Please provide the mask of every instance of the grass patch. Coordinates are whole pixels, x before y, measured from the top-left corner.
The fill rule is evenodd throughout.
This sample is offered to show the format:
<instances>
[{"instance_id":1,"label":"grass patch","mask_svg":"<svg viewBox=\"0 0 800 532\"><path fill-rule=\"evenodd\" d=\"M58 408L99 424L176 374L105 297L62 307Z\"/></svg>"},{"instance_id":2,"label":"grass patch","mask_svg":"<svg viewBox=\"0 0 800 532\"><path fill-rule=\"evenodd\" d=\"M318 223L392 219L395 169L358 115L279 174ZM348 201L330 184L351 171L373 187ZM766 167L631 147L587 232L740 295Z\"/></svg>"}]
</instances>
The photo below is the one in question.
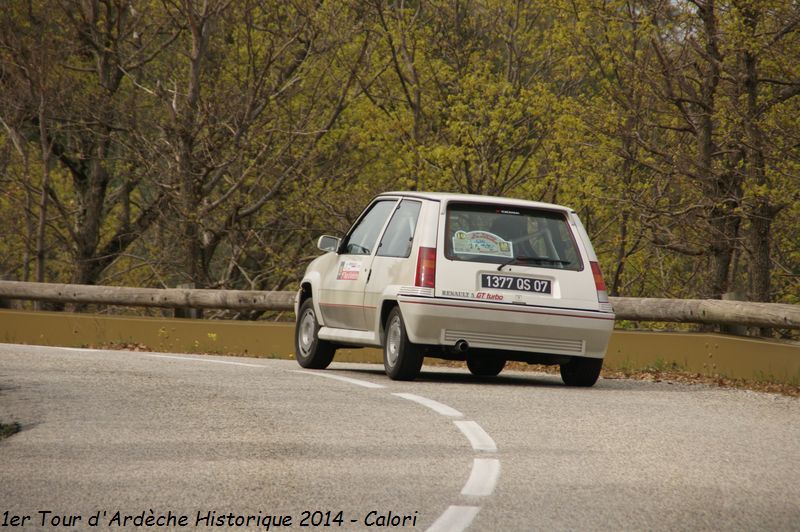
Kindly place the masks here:
<instances>
[{"instance_id":1,"label":"grass patch","mask_svg":"<svg viewBox=\"0 0 800 532\"><path fill-rule=\"evenodd\" d=\"M0 440L7 438L16 433L20 431L21 427L20 427L19 423L15 422L10 424L0 423Z\"/></svg>"},{"instance_id":2,"label":"grass patch","mask_svg":"<svg viewBox=\"0 0 800 532\"><path fill-rule=\"evenodd\" d=\"M120 350L142 352L153 352L155 350L146 345L141 343L123 342L108 342L106 343L82 345L81 348L109 350Z\"/></svg>"},{"instance_id":3,"label":"grass patch","mask_svg":"<svg viewBox=\"0 0 800 532\"><path fill-rule=\"evenodd\" d=\"M601 373L602 377L608 379L628 379L645 381L687 384L699 384L723 388L740 389L777 394L794 397L800 397L800 388L797 384L743 379L734 379L719 375L707 375L674 369L659 370L651 368L636 370L621 370L604 368Z\"/></svg>"}]
</instances>

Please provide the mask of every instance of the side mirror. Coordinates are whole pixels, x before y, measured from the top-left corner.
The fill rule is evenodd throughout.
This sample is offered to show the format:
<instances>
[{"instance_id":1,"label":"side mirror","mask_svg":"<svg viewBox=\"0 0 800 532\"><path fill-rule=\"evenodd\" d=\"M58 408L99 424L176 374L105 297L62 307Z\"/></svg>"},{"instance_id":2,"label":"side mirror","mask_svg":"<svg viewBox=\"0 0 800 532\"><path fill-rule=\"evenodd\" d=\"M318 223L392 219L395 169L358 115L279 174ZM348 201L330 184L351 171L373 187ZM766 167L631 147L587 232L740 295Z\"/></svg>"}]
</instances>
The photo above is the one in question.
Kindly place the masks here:
<instances>
[{"instance_id":1,"label":"side mirror","mask_svg":"<svg viewBox=\"0 0 800 532\"><path fill-rule=\"evenodd\" d=\"M340 243L340 239L332 236L327 235L323 235L318 239L317 246L321 251L328 252L335 252L338 250Z\"/></svg>"}]
</instances>

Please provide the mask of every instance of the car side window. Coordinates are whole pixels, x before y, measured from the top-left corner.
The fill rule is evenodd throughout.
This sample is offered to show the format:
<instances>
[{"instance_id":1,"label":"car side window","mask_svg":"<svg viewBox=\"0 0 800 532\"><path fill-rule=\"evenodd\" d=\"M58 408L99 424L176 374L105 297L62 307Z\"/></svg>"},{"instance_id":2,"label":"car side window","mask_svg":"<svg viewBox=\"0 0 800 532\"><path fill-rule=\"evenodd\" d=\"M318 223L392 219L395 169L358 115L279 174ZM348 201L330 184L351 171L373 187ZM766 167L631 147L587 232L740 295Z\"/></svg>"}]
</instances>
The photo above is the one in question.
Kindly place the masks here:
<instances>
[{"instance_id":1,"label":"car side window","mask_svg":"<svg viewBox=\"0 0 800 532\"><path fill-rule=\"evenodd\" d=\"M417 201L404 200L397 209L393 215L381 240L377 255L388 257L408 258L410 254L417 221L421 207L421 203Z\"/></svg>"},{"instance_id":2,"label":"car side window","mask_svg":"<svg viewBox=\"0 0 800 532\"><path fill-rule=\"evenodd\" d=\"M380 232L393 209L397 200L385 200L374 203L349 234L344 249L344 254L361 255L370 255L373 250Z\"/></svg>"}]
</instances>

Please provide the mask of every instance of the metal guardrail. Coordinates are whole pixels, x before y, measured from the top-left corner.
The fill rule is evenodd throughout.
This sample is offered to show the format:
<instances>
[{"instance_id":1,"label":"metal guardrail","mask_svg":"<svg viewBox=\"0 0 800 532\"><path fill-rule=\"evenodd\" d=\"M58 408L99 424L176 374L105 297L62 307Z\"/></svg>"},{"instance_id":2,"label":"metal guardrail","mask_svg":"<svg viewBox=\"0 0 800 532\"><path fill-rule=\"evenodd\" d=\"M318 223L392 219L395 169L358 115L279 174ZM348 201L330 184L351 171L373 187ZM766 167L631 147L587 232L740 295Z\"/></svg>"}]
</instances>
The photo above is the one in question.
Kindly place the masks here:
<instances>
[{"instance_id":1,"label":"metal guardrail","mask_svg":"<svg viewBox=\"0 0 800 532\"><path fill-rule=\"evenodd\" d=\"M286 291L265 292L257 291L203 289L164 289L0 281L0 298L68 303L173 308L187 307L191 308L243 310L292 310L296 292ZM611 302L618 320L713 324L800 329L800 305L715 300L612 297Z\"/></svg>"}]
</instances>

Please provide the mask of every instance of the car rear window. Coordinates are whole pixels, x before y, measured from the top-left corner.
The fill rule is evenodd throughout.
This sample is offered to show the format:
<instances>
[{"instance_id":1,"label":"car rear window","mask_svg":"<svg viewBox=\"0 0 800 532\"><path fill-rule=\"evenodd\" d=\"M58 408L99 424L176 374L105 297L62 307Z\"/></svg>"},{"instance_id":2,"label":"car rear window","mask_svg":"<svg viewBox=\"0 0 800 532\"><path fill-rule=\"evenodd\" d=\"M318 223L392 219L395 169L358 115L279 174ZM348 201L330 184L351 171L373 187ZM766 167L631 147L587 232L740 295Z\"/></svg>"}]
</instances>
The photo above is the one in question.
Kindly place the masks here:
<instances>
[{"instance_id":1,"label":"car rear window","mask_svg":"<svg viewBox=\"0 0 800 532\"><path fill-rule=\"evenodd\" d=\"M450 203L447 210L445 245L445 256L452 260L499 264L508 263L545 268L579 270L583 267L578 249L564 212L486 204Z\"/></svg>"}]
</instances>

